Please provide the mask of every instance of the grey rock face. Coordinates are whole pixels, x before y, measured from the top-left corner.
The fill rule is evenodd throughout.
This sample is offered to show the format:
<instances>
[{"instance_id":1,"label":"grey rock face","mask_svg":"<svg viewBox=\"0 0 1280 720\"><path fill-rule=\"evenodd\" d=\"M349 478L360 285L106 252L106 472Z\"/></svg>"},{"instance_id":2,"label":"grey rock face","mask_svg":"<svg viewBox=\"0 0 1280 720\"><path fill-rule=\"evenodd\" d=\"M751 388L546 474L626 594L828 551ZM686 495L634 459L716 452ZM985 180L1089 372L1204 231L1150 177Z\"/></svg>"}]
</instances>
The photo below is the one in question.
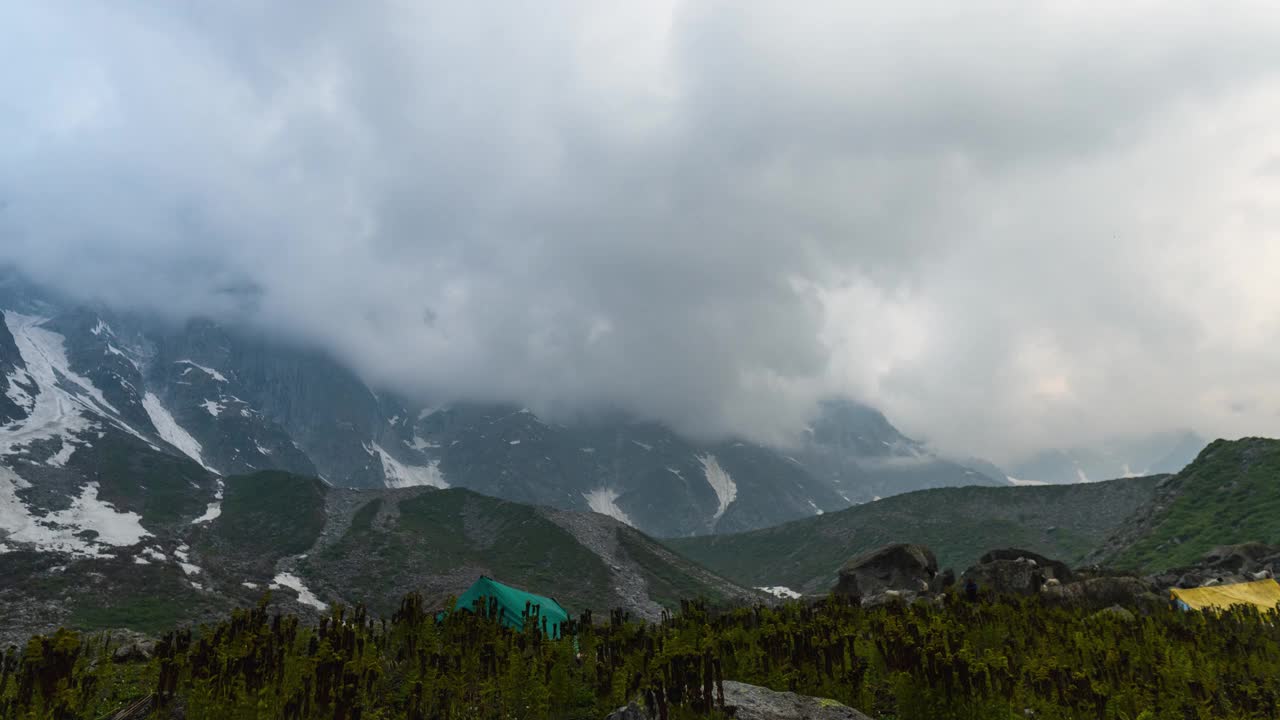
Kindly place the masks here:
<instances>
[{"instance_id":1,"label":"grey rock face","mask_svg":"<svg viewBox=\"0 0 1280 720\"><path fill-rule=\"evenodd\" d=\"M841 568L838 582L834 590L837 594L849 596L871 596L890 590L895 591L918 592L927 591L938 570L936 557L928 547L921 545L898 543L884 546L864 553L850 560Z\"/></svg>"},{"instance_id":2,"label":"grey rock face","mask_svg":"<svg viewBox=\"0 0 1280 720\"><path fill-rule=\"evenodd\" d=\"M833 700L804 696L789 692L776 692L766 688L727 680L723 685L726 709L731 711L735 720L872 720L867 715Z\"/></svg>"},{"instance_id":3,"label":"grey rock face","mask_svg":"<svg viewBox=\"0 0 1280 720\"><path fill-rule=\"evenodd\" d=\"M0 310L0 426L27 416L26 409L20 406L10 397L10 393L17 395L20 391L29 394L34 388L15 388L11 386L20 384L11 376L16 376L15 371L25 369L25 364L5 321L5 313Z\"/></svg>"},{"instance_id":4,"label":"grey rock face","mask_svg":"<svg viewBox=\"0 0 1280 720\"><path fill-rule=\"evenodd\" d=\"M1092 607L1104 607L1119 605L1126 607L1149 606L1163 601L1149 583L1136 577L1123 576L1105 577L1092 578L1044 588L1041 594L1046 602L1073 606Z\"/></svg>"},{"instance_id":5,"label":"grey rock face","mask_svg":"<svg viewBox=\"0 0 1280 720\"><path fill-rule=\"evenodd\" d=\"M1022 549L1014 548L993 550L983 555L979 560L979 564L987 563L999 560L1008 560L1015 561L1021 558L1033 561L1042 571L1046 579L1055 578L1061 582L1069 582L1074 579L1072 571L1066 563L1046 557L1037 553Z\"/></svg>"},{"instance_id":6,"label":"grey rock face","mask_svg":"<svg viewBox=\"0 0 1280 720\"><path fill-rule=\"evenodd\" d=\"M148 660L153 656L155 648L155 641L145 635L133 631L124 630L111 632L111 642L115 647L112 654L113 662L121 662L144 661Z\"/></svg>"},{"instance_id":7,"label":"grey rock face","mask_svg":"<svg viewBox=\"0 0 1280 720\"><path fill-rule=\"evenodd\" d=\"M971 567L962 575L965 581L974 580L980 589L1003 594L1035 594L1046 581L1045 573L1032 561L1027 559L1011 560L1001 559L983 563Z\"/></svg>"},{"instance_id":8,"label":"grey rock face","mask_svg":"<svg viewBox=\"0 0 1280 720\"><path fill-rule=\"evenodd\" d=\"M1066 564L1029 551L1015 548L992 550L982 556L977 564L966 570L962 576L965 581L973 580L982 589L1007 594L1036 594L1049 581L1054 585L1070 582L1075 576Z\"/></svg>"}]
</instances>

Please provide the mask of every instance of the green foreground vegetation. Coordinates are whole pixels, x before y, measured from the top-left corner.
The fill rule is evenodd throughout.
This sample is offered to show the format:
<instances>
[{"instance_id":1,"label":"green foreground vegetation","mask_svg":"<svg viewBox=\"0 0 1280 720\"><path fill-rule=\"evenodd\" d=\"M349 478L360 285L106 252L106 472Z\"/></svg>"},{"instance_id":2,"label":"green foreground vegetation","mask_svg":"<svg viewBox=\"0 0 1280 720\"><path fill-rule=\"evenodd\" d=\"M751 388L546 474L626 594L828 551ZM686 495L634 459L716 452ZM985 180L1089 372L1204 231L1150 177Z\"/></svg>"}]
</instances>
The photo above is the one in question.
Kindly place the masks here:
<instances>
[{"instance_id":1,"label":"green foreground vegetation","mask_svg":"<svg viewBox=\"0 0 1280 720\"><path fill-rule=\"evenodd\" d=\"M721 683L728 679L838 700L881 720L1066 718L1113 720L1273 718L1280 693L1280 614L1238 607L1219 614L1186 613L1159 606L1140 613L1054 608L1035 598L993 598L971 603L952 593L936 604L891 605L866 609L831 598L811 606L799 603L715 612L690 602L658 624L633 623L617 612L601 623L584 614L563 639L549 640L532 621L517 633L480 614L454 613L439 620L417 595L408 595L390 618L376 621L361 609L337 608L315 627L267 611L267 601L213 625L172 632L160 639L150 659L113 659L115 649L102 636L84 636L65 630L7 651L0 663L0 717L24 720L109 717L125 708L137 708L133 717L206 719L575 718L598 720L633 698L641 698L659 718L721 717Z\"/></svg>"}]
</instances>

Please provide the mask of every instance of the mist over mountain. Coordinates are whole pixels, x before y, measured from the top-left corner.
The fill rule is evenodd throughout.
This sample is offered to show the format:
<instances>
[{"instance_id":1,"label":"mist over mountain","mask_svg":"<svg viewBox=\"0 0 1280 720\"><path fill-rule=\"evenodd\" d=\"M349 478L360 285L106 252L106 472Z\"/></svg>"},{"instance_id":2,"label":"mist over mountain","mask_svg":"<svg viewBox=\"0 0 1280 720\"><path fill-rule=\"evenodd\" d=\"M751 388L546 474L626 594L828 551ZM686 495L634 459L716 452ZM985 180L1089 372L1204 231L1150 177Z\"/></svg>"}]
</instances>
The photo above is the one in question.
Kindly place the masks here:
<instances>
[{"instance_id":1,"label":"mist over mountain","mask_svg":"<svg viewBox=\"0 0 1280 720\"><path fill-rule=\"evenodd\" d=\"M0 285L0 365L6 422L0 429L0 464L14 474L7 486L13 517L0 525L15 540L76 503L91 486L119 512L138 514L145 522L148 482L126 475L135 463L190 461L203 477L164 492L180 508L216 507L223 477L273 470L317 477L332 486L352 488L463 487L506 500L603 514L657 536L677 536L746 530L810 516L918 488L1005 482L944 458L896 430L881 413L849 400L826 400L800 445L765 445L743 437L690 435L620 410L578 414L560 423L519 405L470 401L432 403L367 384L355 371L325 351L253 330L200 319L175 324L154 316L79 304L9 273ZM69 518L66 533L84 530Z\"/></svg>"},{"instance_id":2,"label":"mist over mountain","mask_svg":"<svg viewBox=\"0 0 1280 720\"><path fill-rule=\"evenodd\" d=\"M816 3L784 12L766 3L469 6L259 4L233 1L208 7L29 4L0 10L0 80L15 98L0 116L0 259L80 300L187 321L200 316L322 349L371 384L414 397L523 406L552 421L614 407L703 440L735 436L766 444L796 444L824 398L848 396L885 412L906 433L949 455L986 457L1004 466L1043 448L1095 447L1112 437L1191 428L1209 437L1277 432L1280 296L1256 271L1278 261L1271 217L1280 177L1274 122L1280 80L1277 15L1260 6L1228 14L1189 4L1165 9L1159 22L1125 7L978 7L929 23L930 8Z\"/></svg>"},{"instance_id":3,"label":"mist over mountain","mask_svg":"<svg viewBox=\"0 0 1280 720\"><path fill-rule=\"evenodd\" d=\"M1024 461L1011 466L1009 472L1013 481L1050 483L1054 484L1097 481L1114 478L1176 473L1189 464L1209 442L1192 431L1157 433L1141 437L1109 440L1097 448L1055 449L1042 451Z\"/></svg>"}]
</instances>

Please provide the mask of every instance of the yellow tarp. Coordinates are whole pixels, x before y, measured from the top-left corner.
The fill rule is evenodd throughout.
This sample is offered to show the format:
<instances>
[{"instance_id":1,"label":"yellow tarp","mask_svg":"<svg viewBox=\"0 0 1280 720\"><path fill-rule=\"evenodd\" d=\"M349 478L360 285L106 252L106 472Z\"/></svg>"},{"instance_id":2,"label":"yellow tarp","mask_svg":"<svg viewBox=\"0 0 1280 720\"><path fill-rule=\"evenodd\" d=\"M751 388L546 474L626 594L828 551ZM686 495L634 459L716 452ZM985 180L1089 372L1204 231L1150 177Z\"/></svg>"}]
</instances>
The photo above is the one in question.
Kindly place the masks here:
<instances>
[{"instance_id":1,"label":"yellow tarp","mask_svg":"<svg viewBox=\"0 0 1280 720\"><path fill-rule=\"evenodd\" d=\"M1199 610L1210 608L1224 609L1232 605L1253 605L1264 610L1274 609L1280 601L1280 584L1271 578L1251 582L1187 589L1170 589L1171 599L1179 600L1190 609Z\"/></svg>"}]
</instances>

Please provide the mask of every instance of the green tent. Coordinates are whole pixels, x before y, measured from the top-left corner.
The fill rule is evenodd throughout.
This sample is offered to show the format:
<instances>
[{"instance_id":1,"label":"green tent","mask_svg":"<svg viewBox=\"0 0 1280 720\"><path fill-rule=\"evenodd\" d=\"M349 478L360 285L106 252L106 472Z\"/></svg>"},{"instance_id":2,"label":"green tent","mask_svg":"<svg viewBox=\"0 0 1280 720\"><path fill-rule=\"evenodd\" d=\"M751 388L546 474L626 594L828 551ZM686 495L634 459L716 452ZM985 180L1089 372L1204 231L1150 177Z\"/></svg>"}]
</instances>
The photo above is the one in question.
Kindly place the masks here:
<instances>
[{"instance_id":1,"label":"green tent","mask_svg":"<svg viewBox=\"0 0 1280 720\"><path fill-rule=\"evenodd\" d=\"M542 619L546 620L545 628L550 637L560 637L564 623L569 620L569 615L560 604L553 599L531 593L505 585L486 576L482 576L459 597L454 607L455 610L474 610L476 602L482 602L482 607L495 613L501 623L518 631L523 630L526 615L538 618L539 627L543 627Z\"/></svg>"}]
</instances>

